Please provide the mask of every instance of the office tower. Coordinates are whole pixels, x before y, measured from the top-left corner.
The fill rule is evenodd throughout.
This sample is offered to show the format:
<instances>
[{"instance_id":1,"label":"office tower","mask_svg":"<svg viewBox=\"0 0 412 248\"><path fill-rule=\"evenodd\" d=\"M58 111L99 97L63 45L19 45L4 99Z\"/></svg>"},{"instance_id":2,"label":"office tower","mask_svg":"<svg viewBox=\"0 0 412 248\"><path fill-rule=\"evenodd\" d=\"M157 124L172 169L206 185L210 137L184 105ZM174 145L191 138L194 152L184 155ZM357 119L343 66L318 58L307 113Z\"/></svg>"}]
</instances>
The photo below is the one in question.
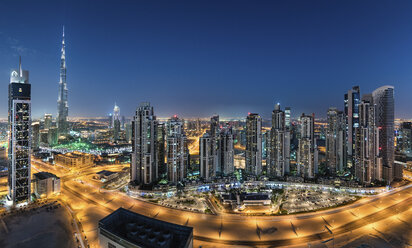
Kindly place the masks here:
<instances>
[{"instance_id":1,"label":"office tower","mask_svg":"<svg viewBox=\"0 0 412 248\"><path fill-rule=\"evenodd\" d=\"M287 129L290 129L291 123L291 111L290 107L286 107L285 110L285 125Z\"/></svg>"},{"instance_id":2,"label":"office tower","mask_svg":"<svg viewBox=\"0 0 412 248\"><path fill-rule=\"evenodd\" d=\"M157 146L156 142L157 136L157 127L158 123L154 114L153 107L147 102L141 103L137 110L132 122L132 146L131 169L131 181L133 181L137 184L150 184L154 182L158 179L157 156Z\"/></svg>"},{"instance_id":3,"label":"office tower","mask_svg":"<svg viewBox=\"0 0 412 248\"><path fill-rule=\"evenodd\" d=\"M114 119L113 130L113 137L114 141L118 141L120 139L121 125L120 120L116 119L115 121Z\"/></svg>"},{"instance_id":4,"label":"office tower","mask_svg":"<svg viewBox=\"0 0 412 248\"><path fill-rule=\"evenodd\" d=\"M394 172L394 86L383 86L372 92L373 101L376 106L376 122L375 122L379 129L379 153L382 158L382 177L388 184L392 182L394 175L397 179L402 177L402 170L396 168Z\"/></svg>"},{"instance_id":5,"label":"office tower","mask_svg":"<svg viewBox=\"0 0 412 248\"><path fill-rule=\"evenodd\" d=\"M246 140L245 163L245 168L247 173L258 176L262 173L262 118L257 114L253 113L249 113L246 119Z\"/></svg>"},{"instance_id":6,"label":"office tower","mask_svg":"<svg viewBox=\"0 0 412 248\"><path fill-rule=\"evenodd\" d=\"M124 130L125 130L126 119L125 116L121 116L121 129Z\"/></svg>"},{"instance_id":7,"label":"office tower","mask_svg":"<svg viewBox=\"0 0 412 248\"><path fill-rule=\"evenodd\" d=\"M51 147L57 145L58 141L58 131L57 127L52 127L48 129L47 142L49 147Z\"/></svg>"},{"instance_id":8,"label":"office tower","mask_svg":"<svg viewBox=\"0 0 412 248\"><path fill-rule=\"evenodd\" d=\"M211 143L212 147L211 146L212 151L212 155L214 160L213 165L214 163L214 167L215 173L214 171L214 176L216 176L216 172L221 173L220 169L221 167L216 165L219 163L218 158L218 142L220 129L220 125L219 116L217 115L213 116L212 115L210 122L210 133L212 141Z\"/></svg>"},{"instance_id":9,"label":"office tower","mask_svg":"<svg viewBox=\"0 0 412 248\"><path fill-rule=\"evenodd\" d=\"M230 126L226 126L220 130L218 141L218 167L219 167L218 171L223 175L228 175L234 172L234 151L233 134L232 129Z\"/></svg>"},{"instance_id":10,"label":"office tower","mask_svg":"<svg viewBox=\"0 0 412 248\"><path fill-rule=\"evenodd\" d=\"M217 137L219 133L220 126L219 117L217 114L216 116L212 116L211 119L210 129L210 133L212 137Z\"/></svg>"},{"instance_id":11,"label":"office tower","mask_svg":"<svg viewBox=\"0 0 412 248\"><path fill-rule=\"evenodd\" d=\"M120 110L119 105L118 107L116 103L115 104L112 117L112 124L113 134L113 138L115 141L119 140L119 139L121 128Z\"/></svg>"},{"instance_id":12,"label":"office tower","mask_svg":"<svg viewBox=\"0 0 412 248\"><path fill-rule=\"evenodd\" d=\"M264 130L262 133L262 160L266 160L266 166L267 164L267 159L269 158L268 153L269 150L270 152L270 139L271 135L270 130Z\"/></svg>"},{"instance_id":13,"label":"office tower","mask_svg":"<svg viewBox=\"0 0 412 248\"><path fill-rule=\"evenodd\" d=\"M346 162L346 127L346 123L345 116L342 111L338 111L336 108L330 107L327 113L328 126L326 132L326 160L329 171L333 175L338 172L343 172Z\"/></svg>"},{"instance_id":14,"label":"office tower","mask_svg":"<svg viewBox=\"0 0 412 248\"><path fill-rule=\"evenodd\" d=\"M35 122L33 123L32 124L32 149L33 151L37 151L39 149L40 137L40 124L39 122Z\"/></svg>"},{"instance_id":15,"label":"office tower","mask_svg":"<svg viewBox=\"0 0 412 248\"><path fill-rule=\"evenodd\" d=\"M164 178L168 177L167 176L167 169L165 161L166 155L166 131L165 124L163 123L158 123L157 130L157 153L158 169L159 177Z\"/></svg>"},{"instance_id":16,"label":"office tower","mask_svg":"<svg viewBox=\"0 0 412 248\"><path fill-rule=\"evenodd\" d=\"M57 100L58 105L58 109L57 124L59 135L62 134L66 134L68 131L68 91L66 80L66 69L65 50L64 27L63 28L62 46L61 53L60 76L59 87L58 102Z\"/></svg>"},{"instance_id":17,"label":"office tower","mask_svg":"<svg viewBox=\"0 0 412 248\"><path fill-rule=\"evenodd\" d=\"M313 116L302 114L300 118L301 132L300 131L299 145L297 157L297 173L302 176L306 178L314 178L317 171L318 153L316 145L316 141L314 137L314 114Z\"/></svg>"},{"instance_id":18,"label":"office tower","mask_svg":"<svg viewBox=\"0 0 412 248\"><path fill-rule=\"evenodd\" d=\"M212 149L213 145L212 144L213 140L210 134L209 133L205 133L199 140L199 151L200 173L200 177L206 179L204 180L209 180L215 176L216 169L215 168L215 158Z\"/></svg>"},{"instance_id":19,"label":"office tower","mask_svg":"<svg viewBox=\"0 0 412 248\"><path fill-rule=\"evenodd\" d=\"M398 142L397 146L399 151L404 154L408 156L408 157L412 157L412 122L403 122L402 124L401 122L399 133L400 133Z\"/></svg>"},{"instance_id":20,"label":"office tower","mask_svg":"<svg viewBox=\"0 0 412 248\"><path fill-rule=\"evenodd\" d=\"M44 129L48 129L52 127L52 115L50 114L45 114L44 117Z\"/></svg>"},{"instance_id":21,"label":"office tower","mask_svg":"<svg viewBox=\"0 0 412 248\"><path fill-rule=\"evenodd\" d=\"M125 135L126 141L130 143L132 140L132 124L133 123L129 122L125 124Z\"/></svg>"},{"instance_id":22,"label":"office tower","mask_svg":"<svg viewBox=\"0 0 412 248\"><path fill-rule=\"evenodd\" d=\"M276 104L274 109L272 112L272 127L270 131L269 147L267 157L267 175L270 177L282 177L289 172L290 154L290 133L289 129L287 129L285 124L286 118L285 112L280 109L280 104Z\"/></svg>"},{"instance_id":23,"label":"office tower","mask_svg":"<svg viewBox=\"0 0 412 248\"><path fill-rule=\"evenodd\" d=\"M189 153L187 145L187 138L184 131L184 122L175 115L167 121L166 133L167 137L167 149L166 147L167 157L168 180L172 182L176 182L181 181L186 178L188 165L189 165Z\"/></svg>"},{"instance_id":24,"label":"office tower","mask_svg":"<svg viewBox=\"0 0 412 248\"><path fill-rule=\"evenodd\" d=\"M19 65L19 70L13 70L11 73L9 88L8 121L9 134L8 157L8 181L9 191L8 200L12 201L13 205L25 202L30 202L31 198L31 134L31 86L29 82L29 72L21 68L21 59Z\"/></svg>"},{"instance_id":25,"label":"office tower","mask_svg":"<svg viewBox=\"0 0 412 248\"><path fill-rule=\"evenodd\" d=\"M344 97L344 103L346 119L346 130L347 136L346 134L347 143L346 141L348 159L347 164L348 168L352 168L353 164L353 157L355 146L354 142L355 136L355 129L359 127L359 110L358 106L360 102L360 91L359 86L354 86Z\"/></svg>"},{"instance_id":26,"label":"office tower","mask_svg":"<svg viewBox=\"0 0 412 248\"><path fill-rule=\"evenodd\" d=\"M356 130L354 161L355 177L360 183L368 185L376 180L381 180L381 159L379 156L379 146L378 142L379 130L375 124L376 120L376 105L375 105L371 94L366 94L362 96L361 102L359 105L359 126Z\"/></svg>"},{"instance_id":27,"label":"office tower","mask_svg":"<svg viewBox=\"0 0 412 248\"><path fill-rule=\"evenodd\" d=\"M109 129L113 128L113 115L111 112L108 117L108 128L111 128Z\"/></svg>"},{"instance_id":28,"label":"office tower","mask_svg":"<svg viewBox=\"0 0 412 248\"><path fill-rule=\"evenodd\" d=\"M114 127L114 123L117 119L118 120L120 125L121 121L120 112L120 107L115 103L113 111L112 120L112 127Z\"/></svg>"}]
</instances>

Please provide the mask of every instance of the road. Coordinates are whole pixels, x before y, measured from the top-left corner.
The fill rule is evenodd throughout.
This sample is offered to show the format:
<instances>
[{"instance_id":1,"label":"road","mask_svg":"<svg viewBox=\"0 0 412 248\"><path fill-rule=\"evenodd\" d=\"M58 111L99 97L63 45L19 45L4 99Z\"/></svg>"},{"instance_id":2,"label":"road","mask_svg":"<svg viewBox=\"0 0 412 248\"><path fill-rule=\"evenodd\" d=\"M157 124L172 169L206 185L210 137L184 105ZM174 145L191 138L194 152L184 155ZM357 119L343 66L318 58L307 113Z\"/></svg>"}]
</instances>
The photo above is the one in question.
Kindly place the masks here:
<instances>
[{"instance_id":1,"label":"road","mask_svg":"<svg viewBox=\"0 0 412 248\"><path fill-rule=\"evenodd\" d=\"M70 206L77 213L90 243L92 247L98 247L97 234L97 225L99 220L119 207L123 207L147 216L154 217L161 220L194 227L195 246L212 247L218 245L223 245L231 247L248 246L307 246L307 242L320 243L331 238L331 233L325 226L331 230L336 240L343 239L348 240L353 237L386 228L388 224L405 225L402 221L411 223L412 187L404 187L394 191L373 197L362 199L354 204L334 209L304 214L269 217L261 216L253 217L227 214L219 216L188 212L164 207L130 198L123 193L114 191L106 191L99 188L99 184L90 180L92 174L102 169L101 167L91 167L62 176L62 192L61 196ZM46 166L37 163L37 166L47 170ZM122 166L113 166L113 169L120 170Z\"/></svg>"}]
</instances>

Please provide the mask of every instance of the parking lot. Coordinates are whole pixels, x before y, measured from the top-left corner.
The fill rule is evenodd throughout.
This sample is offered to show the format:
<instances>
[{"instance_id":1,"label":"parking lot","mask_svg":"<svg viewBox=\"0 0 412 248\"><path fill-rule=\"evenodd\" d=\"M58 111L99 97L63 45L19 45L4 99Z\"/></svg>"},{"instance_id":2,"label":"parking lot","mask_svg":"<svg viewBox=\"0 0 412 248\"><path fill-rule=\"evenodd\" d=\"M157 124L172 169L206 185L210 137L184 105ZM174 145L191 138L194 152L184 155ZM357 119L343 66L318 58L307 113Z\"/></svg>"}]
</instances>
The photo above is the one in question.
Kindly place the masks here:
<instances>
[{"instance_id":1,"label":"parking lot","mask_svg":"<svg viewBox=\"0 0 412 248\"><path fill-rule=\"evenodd\" d=\"M355 201L357 197L346 194L323 191L314 191L302 189L289 189L285 192L281 206L281 210L285 211L288 213L293 213L313 211L326 208L334 207Z\"/></svg>"}]
</instances>

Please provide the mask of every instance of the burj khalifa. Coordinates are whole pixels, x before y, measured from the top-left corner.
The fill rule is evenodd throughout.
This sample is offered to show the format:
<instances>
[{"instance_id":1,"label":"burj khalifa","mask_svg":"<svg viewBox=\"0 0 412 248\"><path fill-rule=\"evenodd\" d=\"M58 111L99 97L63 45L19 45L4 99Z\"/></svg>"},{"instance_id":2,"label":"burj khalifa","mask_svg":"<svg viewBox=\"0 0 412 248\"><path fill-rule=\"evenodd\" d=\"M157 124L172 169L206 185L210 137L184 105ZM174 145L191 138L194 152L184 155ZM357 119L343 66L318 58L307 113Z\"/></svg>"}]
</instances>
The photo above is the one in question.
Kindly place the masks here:
<instances>
[{"instance_id":1,"label":"burj khalifa","mask_svg":"<svg viewBox=\"0 0 412 248\"><path fill-rule=\"evenodd\" d=\"M66 68L65 51L65 47L64 26L63 29L62 45L61 54L60 75L59 88L57 106L58 107L57 124L59 135L64 134L68 132L68 92L66 80Z\"/></svg>"}]
</instances>

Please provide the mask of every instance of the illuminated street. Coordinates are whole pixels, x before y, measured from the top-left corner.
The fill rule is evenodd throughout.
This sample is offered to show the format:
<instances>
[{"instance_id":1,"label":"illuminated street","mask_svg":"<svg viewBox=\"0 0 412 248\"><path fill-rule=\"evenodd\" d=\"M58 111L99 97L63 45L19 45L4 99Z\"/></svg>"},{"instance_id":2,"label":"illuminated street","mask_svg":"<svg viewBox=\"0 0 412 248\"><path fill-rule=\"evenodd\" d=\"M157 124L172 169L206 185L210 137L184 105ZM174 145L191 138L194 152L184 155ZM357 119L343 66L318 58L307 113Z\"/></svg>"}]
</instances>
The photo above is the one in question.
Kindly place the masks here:
<instances>
[{"instance_id":1,"label":"illuminated street","mask_svg":"<svg viewBox=\"0 0 412 248\"><path fill-rule=\"evenodd\" d=\"M329 226L336 236L336 242L344 242L366 232L371 232L372 227L379 229L391 225L398 225L411 220L410 204L412 204L412 187L408 186L374 197L367 197L353 204L335 209L312 213L271 217L250 217L224 214L220 216L194 213L172 209L133 199L117 191L108 191L101 189L93 182L87 180L88 176L93 174L102 169L102 167L92 167L72 172L68 175L62 177L63 183L61 199L67 202L76 213L83 226L86 235L92 247L98 247L96 226L99 219L120 207L132 210L142 214L178 224L194 226L195 246L203 244L205 248L214 244L255 246L280 245L286 246L300 244L304 247L307 242L321 242L331 237L325 225ZM123 166L110 166L110 170L121 170ZM35 166L46 170L50 169L41 163ZM58 174L63 168L57 168L54 172ZM385 222L386 218L392 222ZM369 225L369 229L364 227Z\"/></svg>"}]
</instances>

